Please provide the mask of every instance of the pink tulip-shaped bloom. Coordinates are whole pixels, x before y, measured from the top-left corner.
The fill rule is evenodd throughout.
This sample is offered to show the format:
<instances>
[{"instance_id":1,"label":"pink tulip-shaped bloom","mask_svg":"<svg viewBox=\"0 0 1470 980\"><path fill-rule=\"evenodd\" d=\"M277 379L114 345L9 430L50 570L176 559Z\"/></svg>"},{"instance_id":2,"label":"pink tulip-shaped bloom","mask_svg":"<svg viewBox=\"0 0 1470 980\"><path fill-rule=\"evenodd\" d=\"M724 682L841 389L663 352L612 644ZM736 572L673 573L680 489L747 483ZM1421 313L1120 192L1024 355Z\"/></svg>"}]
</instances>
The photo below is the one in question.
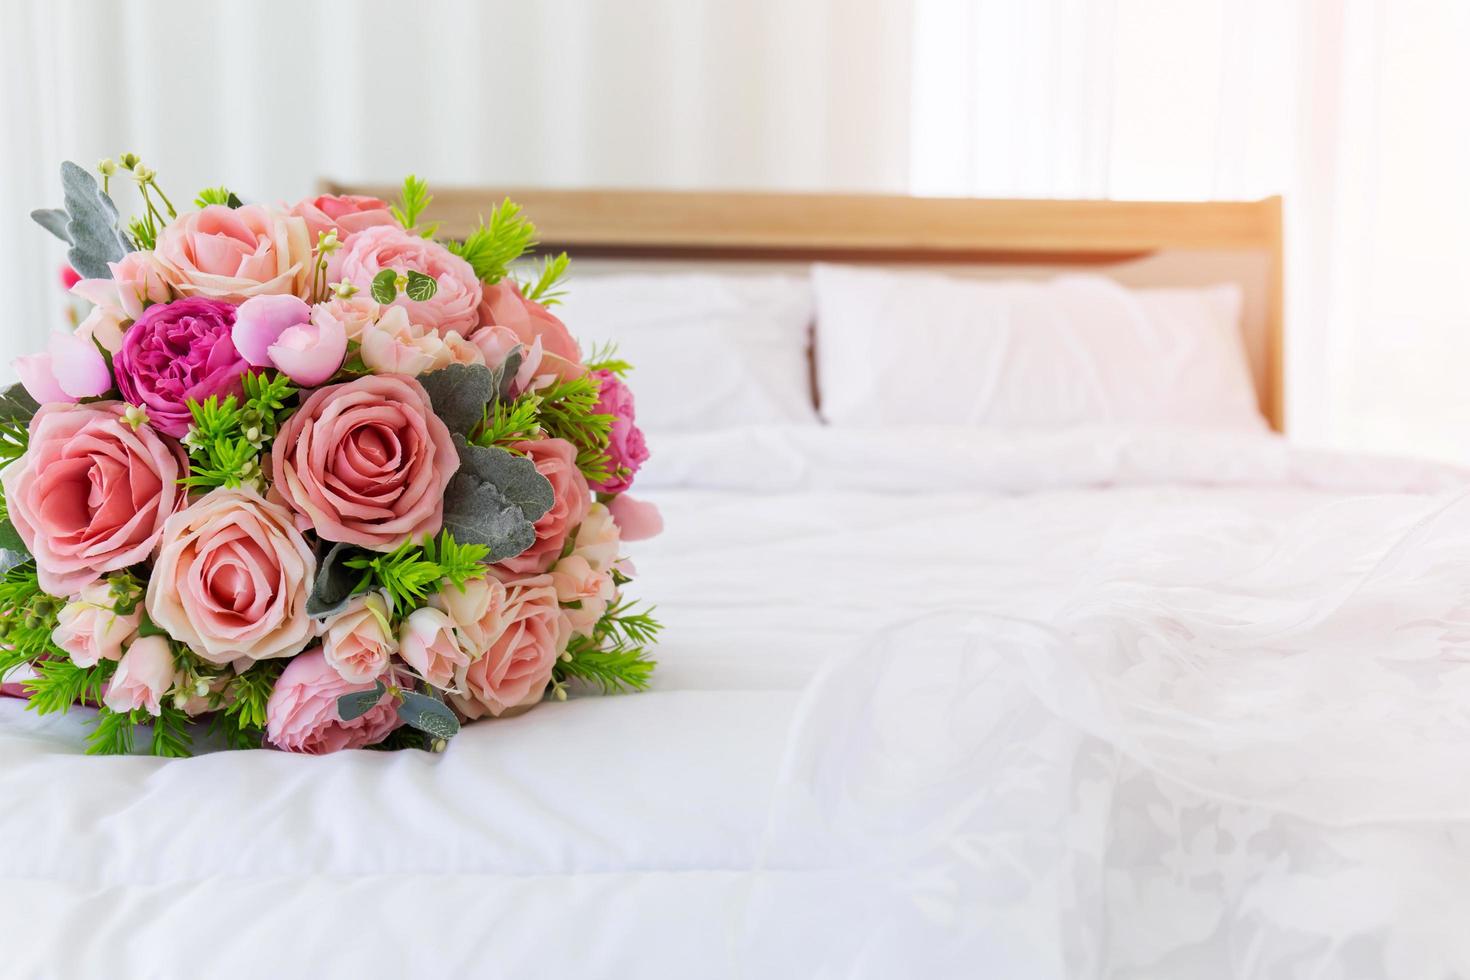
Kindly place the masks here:
<instances>
[{"instance_id":1,"label":"pink tulip-shaped bloom","mask_svg":"<svg viewBox=\"0 0 1470 980\"><path fill-rule=\"evenodd\" d=\"M316 637L319 625L305 611L316 570L315 554L294 526L290 512L247 487L219 487L169 518L147 587L146 608L151 620L203 659L219 666L295 655Z\"/></svg>"},{"instance_id":2,"label":"pink tulip-shaped bloom","mask_svg":"<svg viewBox=\"0 0 1470 980\"><path fill-rule=\"evenodd\" d=\"M128 330L114 359L118 388L125 400L146 410L151 423L161 432L179 439L186 434L193 420L187 401L203 402L210 396L240 395L243 389L241 379L249 365L236 348L231 337L237 309L231 304L211 299L190 298L149 307Z\"/></svg>"},{"instance_id":3,"label":"pink tulip-shaped bloom","mask_svg":"<svg viewBox=\"0 0 1470 980\"><path fill-rule=\"evenodd\" d=\"M94 666L101 660L119 660L123 646L131 640L138 629L141 619L141 605L126 615L115 612L116 599L109 581L99 580L82 588L79 595L60 610L52 637L53 642L68 654L72 663L85 669Z\"/></svg>"},{"instance_id":4,"label":"pink tulip-shaped bloom","mask_svg":"<svg viewBox=\"0 0 1470 980\"><path fill-rule=\"evenodd\" d=\"M325 540L348 543L378 551L391 551L405 540L437 533L442 525L444 492L460 461L447 426L434 414L427 391L412 378L383 374L315 390L281 428L273 444L271 460L273 489L297 515L296 522L301 530L312 529Z\"/></svg>"},{"instance_id":5,"label":"pink tulip-shaped bloom","mask_svg":"<svg viewBox=\"0 0 1470 980\"><path fill-rule=\"evenodd\" d=\"M429 606L412 611L400 627L399 656L427 682L437 688L448 689L453 682L456 671L469 666L471 659L457 640L452 620L443 612Z\"/></svg>"},{"instance_id":6,"label":"pink tulip-shaped bloom","mask_svg":"<svg viewBox=\"0 0 1470 980\"><path fill-rule=\"evenodd\" d=\"M38 403L59 402L73 403L82 398L102 395L112 387L112 378L103 354L90 339L62 331L52 333L46 352L18 357L12 364L25 388Z\"/></svg>"},{"instance_id":7,"label":"pink tulip-shaped bloom","mask_svg":"<svg viewBox=\"0 0 1470 980\"><path fill-rule=\"evenodd\" d=\"M284 295L251 297L238 307L232 332L232 341L244 359L256 367L276 367L300 387L316 387L330 378L345 360L347 336L344 324L333 318L313 318L312 307L297 297Z\"/></svg>"},{"instance_id":8,"label":"pink tulip-shaped bloom","mask_svg":"<svg viewBox=\"0 0 1470 980\"><path fill-rule=\"evenodd\" d=\"M407 310L410 321L442 334L452 330L466 337L478 326L482 287L470 264L440 244L392 225L372 227L356 232L329 260L327 275L331 282L351 282L364 292L368 291L375 276L386 268L398 273L418 272L435 280L437 288L433 296L425 300L413 300L404 293L398 294L392 303Z\"/></svg>"},{"instance_id":9,"label":"pink tulip-shaped bloom","mask_svg":"<svg viewBox=\"0 0 1470 980\"><path fill-rule=\"evenodd\" d=\"M237 304L253 296L275 294L308 295L312 278L314 242L310 240L306 220L263 205L247 205L233 209L223 205L209 205L200 211L182 214L160 232L154 254L168 284L180 295L205 297Z\"/></svg>"},{"instance_id":10,"label":"pink tulip-shaped bloom","mask_svg":"<svg viewBox=\"0 0 1470 980\"><path fill-rule=\"evenodd\" d=\"M486 715L499 716L511 708L535 704L543 697L557 659L566 648L571 635L570 627L560 610L556 590L550 575L509 576L492 567L491 572L503 581L507 596L503 614L503 628L484 654L456 673L456 685L459 692L449 695L454 704L467 717L473 719Z\"/></svg>"},{"instance_id":11,"label":"pink tulip-shaped bloom","mask_svg":"<svg viewBox=\"0 0 1470 980\"><path fill-rule=\"evenodd\" d=\"M307 224L311 242L315 245L321 233L335 231L344 242L349 236L370 227L396 224L387 202L374 197L362 195L335 195L325 194L299 201L289 209L289 213L301 217Z\"/></svg>"},{"instance_id":12,"label":"pink tulip-shaped bloom","mask_svg":"<svg viewBox=\"0 0 1470 980\"><path fill-rule=\"evenodd\" d=\"M662 532L663 528L663 519L657 506L649 502L634 499L626 494L619 494L608 503L609 511L619 527L622 540L635 541L650 538Z\"/></svg>"},{"instance_id":13,"label":"pink tulip-shaped bloom","mask_svg":"<svg viewBox=\"0 0 1470 980\"><path fill-rule=\"evenodd\" d=\"M560 554L569 535L583 520L589 505L589 491L587 483L576 463L577 450L571 443L561 439L543 439L516 443L515 449L527 456L551 485L554 497L553 505L534 524L536 540L527 550L500 563L501 567L516 574L529 574L548 570Z\"/></svg>"},{"instance_id":14,"label":"pink tulip-shaped bloom","mask_svg":"<svg viewBox=\"0 0 1470 980\"><path fill-rule=\"evenodd\" d=\"M327 662L319 647L295 657L277 681L267 705L267 740L286 751L310 754L324 754L345 749L361 748L379 743L401 724L397 715L395 697L386 690L377 704L366 713L349 721L343 721L338 711L338 700L342 695L371 690L376 682L357 684L346 681Z\"/></svg>"},{"instance_id":15,"label":"pink tulip-shaped bloom","mask_svg":"<svg viewBox=\"0 0 1470 980\"><path fill-rule=\"evenodd\" d=\"M162 698L175 682L176 670L173 655L166 637L150 636L136 639L123 655L103 694L103 703L114 712L123 713L142 708L155 717L160 714Z\"/></svg>"},{"instance_id":16,"label":"pink tulip-shaped bloom","mask_svg":"<svg viewBox=\"0 0 1470 980\"><path fill-rule=\"evenodd\" d=\"M12 521L35 561L42 589L55 596L70 596L107 573L147 560L158 545L165 523L183 498L178 480L187 473L187 463L178 445L166 442L147 424L134 428L122 419L127 406L120 402L99 402L82 405L44 405L31 420L29 446L21 458L0 471L0 481Z\"/></svg>"},{"instance_id":17,"label":"pink tulip-shaped bloom","mask_svg":"<svg viewBox=\"0 0 1470 980\"><path fill-rule=\"evenodd\" d=\"M354 597L343 610L326 620L322 649L327 663L348 683L368 683L386 673L391 656L398 650L398 642L389 625L389 607L383 593L371 593Z\"/></svg>"}]
</instances>

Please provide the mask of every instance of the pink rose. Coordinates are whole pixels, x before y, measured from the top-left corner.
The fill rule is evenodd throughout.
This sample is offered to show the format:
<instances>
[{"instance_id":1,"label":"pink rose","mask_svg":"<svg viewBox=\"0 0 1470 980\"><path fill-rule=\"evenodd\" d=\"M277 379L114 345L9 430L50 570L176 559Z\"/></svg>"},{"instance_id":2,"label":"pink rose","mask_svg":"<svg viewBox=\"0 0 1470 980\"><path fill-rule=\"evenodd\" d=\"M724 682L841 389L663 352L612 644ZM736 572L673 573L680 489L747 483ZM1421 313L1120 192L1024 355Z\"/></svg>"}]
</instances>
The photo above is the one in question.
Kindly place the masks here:
<instances>
[{"instance_id":1,"label":"pink rose","mask_svg":"<svg viewBox=\"0 0 1470 980\"><path fill-rule=\"evenodd\" d=\"M145 606L152 621L209 663L221 665L290 656L300 651L317 635L318 625L304 610L316 571L316 558L284 507L267 501L251 488L216 488L168 520L147 589Z\"/></svg>"},{"instance_id":2,"label":"pink rose","mask_svg":"<svg viewBox=\"0 0 1470 980\"><path fill-rule=\"evenodd\" d=\"M471 659L475 659L487 651L503 630L506 593L504 585L494 577L467 580L463 589L446 581L438 592L429 598L430 606L444 612L453 626L461 645L468 653Z\"/></svg>"},{"instance_id":3,"label":"pink rose","mask_svg":"<svg viewBox=\"0 0 1470 980\"><path fill-rule=\"evenodd\" d=\"M436 363L447 360L443 341L434 330L410 323L407 311L397 305L388 309L377 322L364 327L361 337L361 357L368 369L378 374L399 374L413 377L433 370Z\"/></svg>"},{"instance_id":4,"label":"pink rose","mask_svg":"<svg viewBox=\"0 0 1470 980\"><path fill-rule=\"evenodd\" d=\"M592 485L592 489L602 493L619 494L630 488L638 470L649 456L642 431L635 425L635 407L632 392L615 373L605 370L593 373L599 384L599 398L593 413L613 416L608 449L611 460L612 475L606 480Z\"/></svg>"},{"instance_id":5,"label":"pink rose","mask_svg":"<svg viewBox=\"0 0 1470 980\"><path fill-rule=\"evenodd\" d=\"M503 616L503 629L483 655L456 673L456 685L460 692L449 695L453 702L466 717L473 719L488 714L497 716L514 707L533 704L542 698L558 658L565 649L571 634L569 625L561 614L555 588L549 575L536 575L520 578L496 575L503 580L507 595Z\"/></svg>"},{"instance_id":6,"label":"pink rose","mask_svg":"<svg viewBox=\"0 0 1470 980\"><path fill-rule=\"evenodd\" d=\"M173 655L167 640L159 635L136 639L122 657L103 694L103 703L114 712L123 713L143 707L154 716L160 715L162 697L174 683L176 674Z\"/></svg>"},{"instance_id":7,"label":"pink rose","mask_svg":"<svg viewBox=\"0 0 1470 980\"><path fill-rule=\"evenodd\" d=\"M585 559L592 568L599 571L608 571L617 563L620 549L620 531L607 506L595 501L590 504L586 516L575 531L572 553Z\"/></svg>"},{"instance_id":8,"label":"pink rose","mask_svg":"<svg viewBox=\"0 0 1470 980\"><path fill-rule=\"evenodd\" d=\"M182 499L177 480L188 472L182 450L163 441L148 424L134 429L121 419L127 406L117 401L73 406L44 405L31 421L29 447L20 459L0 471L0 481L13 523L37 563L40 586L52 595L71 596L102 575L146 560L157 546L165 523Z\"/></svg>"},{"instance_id":9,"label":"pink rose","mask_svg":"<svg viewBox=\"0 0 1470 980\"><path fill-rule=\"evenodd\" d=\"M242 393L241 379L249 365L236 349L231 336L236 313L234 305L212 299L192 298L150 306L126 333L113 364L119 390L126 401L146 409L151 423L163 433L180 439L193 423L187 401L203 402L211 395L224 396Z\"/></svg>"},{"instance_id":10,"label":"pink rose","mask_svg":"<svg viewBox=\"0 0 1470 980\"><path fill-rule=\"evenodd\" d=\"M206 297L236 303L257 295L280 294L307 295L312 281L314 243L309 238L306 220L258 204L232 209L223 205L210 205L199 211L182 214L160 232L154 253L167 282L181 295Z\"/></svg>"},{"instance_id":11,"label":"pink rose","mask_svg":"<svg viewBox=\"0 0 1470 980\"><path fill-rule=\"evenodd\" d=\"M615 585L610 571L595 569L584 556L573 554L556 562L550 573L564 615L573 633L590 637L594 626L602 617L615 594Z\"/></svg>"},{"instance_id":12,"label":"pink rose","mask_svg":"<svg viewBox=\"0 0 1470 980\"><path fill-rule=\"evenodd\" d=\"M397 650L398 644L389 627L388 616L389 608L383 594L370 593L353 598L343 610L326 621L322 648L326 661L345 681L356 684L369 683L386 672L391 657Z\"/></svg>"},{"instance_id":13,"label":"pink rose","mask_svg":"<svg viewBox=\"0 0 1470 980\"><path fill-rule=\"evenodd\" d=\"M315 244L321 233L335 230L341 240L346 240L350 235L370 227L396 224L387 202L371 196L355 195L320 195L297 202L289 209L289 213L301 217L307 224L311 243Z\"/></svg>"},{"instance_id":14,"label":"pink rose","mask_svg":"<svg viewBox=\"0 0 1470 980\"><path fill-rule=\"evenodd\" d=\"M57 402L75 402L82 398L99 396L112 388L112 377L102 353L91 340L63 331L54 331L44 353L22 356L15 359L13 367L27 391L38 403Z\"/></svg>"},{"instance_id":15,"label":"pink rose","mask_svg":"<svg viewBox=\"0 0 1470 980\"><path fill-rule=\"evenodd\" d=\"M327 663L321 649L314 649L293 659L277 681L267 705L267 740L282 750L311 754L322 754L381 743L399 724L394 696L386 690L378 704L360 717L343 722L338 711L338 700L342 695L373 689L373 683L355 684L346 681Z\"/></svg>"},{"instance_id":16,"label":"pink rose","mask_svg":"<svg viewBox=\"0 0 1470 980\"><path fill-rule=\"evenodd\" d=\"M367 292L374 277L384 268L399 272L416 271L434 278L438 288L432 298L416 302L401 292L392 303L405 308L412 322L442 333L453 330L467 336L479 323L478 309L482 296L481 285L469 263L438 243L407 232L395 225L368 228L353 235L328 263L328 280L350 282Z\"/></svg>"},{"instance_id":17,"label":"pink rose","mask_svg":"<svg viewBox=\"0 0 1470 980\"><path fill-rule=\"evenodd\" d=\"M437 688L447 689L453 682L456 671L470 666L471 658L462 648L456 637L453 623L445 613L431 606L413 610L400 626L399 649L401 658L427 682Z\"/></svg>"},{"instance_id":18,"label":"pink rose","mask_svg":"<svg viewBox=\"0 0 1470 980\"><path fill-rule=\"evenodd\" d=\"M577 450L571 443L561 439L542 439L517 443L514 448L532 460L537 470L550 482L554 495L554 503L534 524L536 540L525 552L499 563L500 567L517 574L525 574L547 571L556 560L568 536L584 520L589 504L589 491L587 483L576 464Z\"/></svg>"},{"instance_id":19,"label":"pink rose","mask_svg":"<svg viewBox=\"0 0 1470 980\"><path fill-rule=\"evenodd\" d=\"M83 587L79 595L60 610L52 637L53 642L68 654L73 664L86 668L93 667L101 660L119 660L123 646L133 638L141 619L141 608L135 608L131 614L123 615L115 612L116 598L108 581L98 580Z\"/></svg>"},{"instance_id":20,"label":"pink rose","mask_svg":"<svg viewBox=\"0 0 1470 980\"><path fill-rule=\"evenodd\" d=\"M316 390L282 426L272 447L272 477L275 489L297 516L297 527L314 529L322 538L389 552L407 539L438 533L442 523L444 492L460 461L447 427L433 412L428 395L415 379L391 375L366 377Z\"/></svg>"},{"instance_id":21,"label":"pink rose","mask_svg":"<svg viewBox=\"0 0 1470 980\"><path fill-rule=\"evenodd\" d=\"M72 293L92 303L99 309L109 311L117 321L136 320L148 305L166 302L172 298L172 292L166 279L164 269L151 251L142 250L128 253L123 259L108 264L113 276L109 279L81 279L70 288ZM112 352L116 347L107 347Z\"/></svg>"},{"instance_id":22,"label":"pink rose","mask_svg":"<svg viewBox=\"0 0 1470 980\"><path fill-rule=\"evenodd\" d=\"M360 341L366 328L378 321L381 311L380 305L365 293L358 293L346 298L338 297L314 305L311 310L311 321L324 330L331 324L339 325L348 341Z\"/></svg>"},{"instance_id":23,"label":"pink rose","mask_svg":"<svg viewBox=\"0 0 1470 980\"><path fill-rule=\"evenodd\" d=\"M552 373L564 378L578 376L582 373L581 354L576 342L564 324L541 304L524 298L517 283L508 278L484 287L484 298L479 310L479 323L507 328L529 350L538 339L543 353L543 373Z\"/></svg>"},{"instance_id":24,"label":"pink rose","mask_svg":"<svg viewBox=\"0 0 1470 980\"><path fill-rule=\"evenodd\" d=\"M653 537L663 531L663 520L657 506L651 503L634 499L626 494L620 494L608 503L610 513L619 526L622 539L628 541L635 541Z\"/></svg>"}]
</instances>

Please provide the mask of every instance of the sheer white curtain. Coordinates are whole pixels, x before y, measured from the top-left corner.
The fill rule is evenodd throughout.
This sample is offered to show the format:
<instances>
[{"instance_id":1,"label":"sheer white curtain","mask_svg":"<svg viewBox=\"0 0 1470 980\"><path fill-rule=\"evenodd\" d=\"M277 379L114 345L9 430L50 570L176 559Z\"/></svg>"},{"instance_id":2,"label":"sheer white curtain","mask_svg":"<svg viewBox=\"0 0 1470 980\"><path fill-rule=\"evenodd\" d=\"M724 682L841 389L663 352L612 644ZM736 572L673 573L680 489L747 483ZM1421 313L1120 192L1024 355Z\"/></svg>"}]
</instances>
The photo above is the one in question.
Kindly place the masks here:
<instances>
[{"instance_id":1,"label":"sheer white curtain","mask_svg":"<svg viewBox=\"0 0 1470 980\"><path fill-rule=\"evenodd\" d=\"M920 193L1194 199L1287 196L1289 425L1297 438L1346 447L1425 452L1470 462L1470 303L1462 286L1470 267L1470 129L1463 121L1463 96L1470 88L1470 5L1454 0L1125 0L916 0L910 158L913 188Z\"/></svg>"}]
</instances>

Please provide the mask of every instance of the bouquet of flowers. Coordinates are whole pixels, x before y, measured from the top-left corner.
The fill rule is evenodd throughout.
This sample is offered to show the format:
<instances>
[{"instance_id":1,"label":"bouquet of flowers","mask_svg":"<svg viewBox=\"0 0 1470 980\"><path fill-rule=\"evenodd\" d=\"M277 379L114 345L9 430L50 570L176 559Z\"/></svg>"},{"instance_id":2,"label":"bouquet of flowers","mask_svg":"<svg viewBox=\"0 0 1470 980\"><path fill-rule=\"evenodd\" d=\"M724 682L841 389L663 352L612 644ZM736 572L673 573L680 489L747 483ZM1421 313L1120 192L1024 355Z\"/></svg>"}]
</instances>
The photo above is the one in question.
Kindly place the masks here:
<instances>
[{"instance_id":1,"label":"bouquet of flowers","mask_svg":"<svg viewBox=\"0 0 1470 980\"><path fill-rule=\"evenodd\" d=\"M632 571L621 545L662 528L656 509L625 494L647 454L622 362L608 349L585 356L551 308L568 264L564 253L517 277L537 231L512 201L501 202L464 240L438 242L422 217L431 200L423 181L409 176L396 204L365 196L319 196L288 205L246 204L224 187L201 191L192 211L177 212L152 171L130 154L98 164L102 180L71 162L61 166L66 206L32 216L68 244L76 294L94 305L75 330L55 333L45 351L15 361L21 384L0 393L0 679L21 673L30 708L43 713L97 705L88 752L189 755L197 737L231 747L318 753L360 747L441 749L466 720L506 715L575 689L634 690L647 686L657 623L621 595ZM123 225L108 190L119 177L136 185L142 213Z\"/></svg>"}]
</instances>

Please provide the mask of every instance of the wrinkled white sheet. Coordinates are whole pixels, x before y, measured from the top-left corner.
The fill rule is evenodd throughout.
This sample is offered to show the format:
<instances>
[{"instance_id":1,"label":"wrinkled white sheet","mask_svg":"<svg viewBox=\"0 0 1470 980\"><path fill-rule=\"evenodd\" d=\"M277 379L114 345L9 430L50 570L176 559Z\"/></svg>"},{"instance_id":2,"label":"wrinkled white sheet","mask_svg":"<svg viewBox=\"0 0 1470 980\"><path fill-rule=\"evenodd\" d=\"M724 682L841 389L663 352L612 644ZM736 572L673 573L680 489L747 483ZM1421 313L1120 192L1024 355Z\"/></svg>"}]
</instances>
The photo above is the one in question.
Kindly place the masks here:
<instances>
[{"instance_id":1,"label":"wrinkled white sheet","mask_svg":"<svg viewBox=\"0 0 1470 980\"><path fill-rule=\"evenodd\" d=\"M445 755L353 753L317 760L253 751L176 762L81 757L85 712L41 720L0 699L0 976L376 976L380 975L1024 977L1451 976L1470 972L1470 778L1470 504L1457 499L1466 474L1427 465L1303 453L1267 437L1096 430L1009 437L943 432L757 430L663 440L643 485L665 510L667 535L634 547L640 594L657 600L668 629L653 693L546 705L523 717L469 727Z\"/></svg>"}]
</instances>

